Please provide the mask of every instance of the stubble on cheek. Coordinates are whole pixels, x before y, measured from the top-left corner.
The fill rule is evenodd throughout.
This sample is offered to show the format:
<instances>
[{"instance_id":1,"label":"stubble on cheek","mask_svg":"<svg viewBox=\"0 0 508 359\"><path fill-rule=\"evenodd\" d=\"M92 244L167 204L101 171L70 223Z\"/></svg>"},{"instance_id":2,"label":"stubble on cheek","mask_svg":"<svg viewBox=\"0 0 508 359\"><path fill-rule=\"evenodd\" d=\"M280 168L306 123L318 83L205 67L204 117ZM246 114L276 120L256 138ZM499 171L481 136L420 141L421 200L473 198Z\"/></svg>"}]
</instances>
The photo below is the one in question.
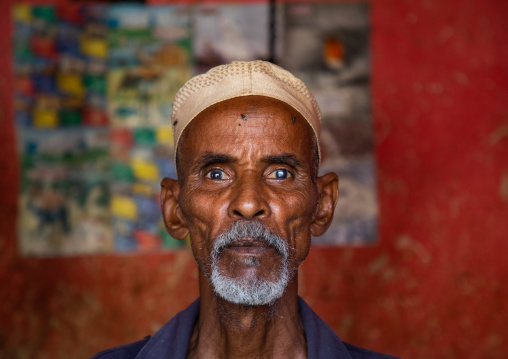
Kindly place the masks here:
<instances>
[{"instance_id":1,"label":"stubble on cheek","mask_svg":"<svg viewBox=\"0 0 508 359\"><path fill-rule=\"evenodd\" d=\"M195 194L195 190L186 183L182 188L182 192L180 192L180 209L189 231L191 249L196 262L201 271L208 277L211 275L211 271L213 243L213 239L210 237L211 227L209 223L207 213L213 213L214 208L196 208L195 203L199 201L198 197Z\"/></svg>"}]
</instances>

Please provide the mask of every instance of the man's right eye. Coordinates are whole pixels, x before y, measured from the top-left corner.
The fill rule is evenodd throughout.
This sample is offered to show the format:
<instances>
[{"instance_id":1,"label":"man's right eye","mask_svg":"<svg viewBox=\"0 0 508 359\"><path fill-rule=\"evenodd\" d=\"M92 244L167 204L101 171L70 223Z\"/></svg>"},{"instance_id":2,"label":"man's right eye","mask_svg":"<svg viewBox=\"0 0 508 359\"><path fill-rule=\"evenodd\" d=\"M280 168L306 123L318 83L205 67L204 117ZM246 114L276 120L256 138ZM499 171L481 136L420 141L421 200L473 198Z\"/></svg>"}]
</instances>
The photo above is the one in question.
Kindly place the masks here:
<instances>
[{"instance_id":1,"label":"man's right eye","mask_svg":"<svg viewBox=\"0 0 508 359\"><path fill-rule=\"evenodd\" d=\"M211 179L214 180L221 180L226 179L227 176L225 172L220 170L212 170L208 172L206 176Z\"/></svg>"}]
</instances>

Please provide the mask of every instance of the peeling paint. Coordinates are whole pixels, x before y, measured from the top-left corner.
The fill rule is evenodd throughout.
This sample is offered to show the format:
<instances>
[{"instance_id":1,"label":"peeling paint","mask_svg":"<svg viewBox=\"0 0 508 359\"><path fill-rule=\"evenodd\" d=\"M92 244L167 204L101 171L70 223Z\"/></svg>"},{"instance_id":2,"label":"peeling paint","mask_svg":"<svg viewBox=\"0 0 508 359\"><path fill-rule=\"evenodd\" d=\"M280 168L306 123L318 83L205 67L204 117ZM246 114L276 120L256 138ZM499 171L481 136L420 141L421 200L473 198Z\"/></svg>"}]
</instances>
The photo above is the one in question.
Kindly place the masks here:
<instances>
[{"instance_id":1,"label":"peeling paint","mask_svg":"<svg viewBox=\"0 0 508 359\"><path fill-rule=\"evenodd\" d=\"M396 241L396 248L401 249L408 250L414 253L420 260L424 264L429 264L433 258L429 252L420 242L416 241L407 235L401 235Z\"/></svg>"},{"instance_id":2,"label":"peeling paint","mask_svg":"<svg viewBox=\"0 0 508 359\"><path fill-rule=\"evenodd\" d=\"M370 263L369 267L369 271L372 275L376 273L382 269L387 265L389 258L389 256L385 254L382 254L376 258Z\"/></svg>"},{"instance_id":3,"label":"peeling paint","mask_svg":"<svg viewBox=\"0 0 508 359\"><path fill-rule=\"evenodd\" d=\"M488 141L491 146L493 146L499 143L503 138L508 137L508 125L504 125L499 127L489 135L489 137Z\"/></svg>"},{"instance_id":4,"label":"peeling paint","mask_svg":"<svg viewBox=\"0 0 508 359\"><path fill-rule=\"evenodd\" d=\"M453 73L453 77L458 84L465 86L469 84L469 77L465 73L457 71L454 71Z\"/></svg>"},{"instance_id":5,"label":"peeling paint","mask_svg":"<svg viewBox=\"0 0 508 359\"><path fill-rule=\"evenodd\" d=\"M341 333L347 334L354 323L355 321L354 317L351 315L345 315L342 319L340 323L340 329L337 331Z\"/></svg>"},{"instance_id":6,"label":"peeling paint","mask_svg":"<svg viewBox=\"0 0 508 359\"><path fill-rule=\"evenodd\" d=\"M502 177L500 182L499 195L501 199L505 202L508 202L508 173L504 173Z\"/></svg>"}]
</instances>

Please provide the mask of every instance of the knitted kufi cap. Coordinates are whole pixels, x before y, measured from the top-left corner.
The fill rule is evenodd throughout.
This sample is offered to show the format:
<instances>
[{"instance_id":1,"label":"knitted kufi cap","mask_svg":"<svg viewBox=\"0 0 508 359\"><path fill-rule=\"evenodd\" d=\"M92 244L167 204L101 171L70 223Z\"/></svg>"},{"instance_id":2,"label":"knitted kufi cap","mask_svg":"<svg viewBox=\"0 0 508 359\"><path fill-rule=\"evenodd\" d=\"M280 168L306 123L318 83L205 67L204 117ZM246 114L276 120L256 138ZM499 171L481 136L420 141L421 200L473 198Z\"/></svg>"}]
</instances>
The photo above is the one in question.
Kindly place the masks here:
<instances>
[{"instance_id":1,"label":"knitted kufi cap","mask_svg":"<svg viewBox=\"0 0 508 359\"><path fill-rule=\"evenodd\" d=\"M250 62L236 61L226 65L221 65L213 68L204 74L193 77L179 90L175 97L171 119L173 130L175 154L181 134L189 123L200 113L207 108L219 102L238 97L253 95L267 96L281 101L291 106L302 115L312 128L317 140L319 159L321 155L319 149L319 142L321 126L321 112L315 99L303 82L284 69L271 63L259 60Z\"/></svg>"}]
</instances>

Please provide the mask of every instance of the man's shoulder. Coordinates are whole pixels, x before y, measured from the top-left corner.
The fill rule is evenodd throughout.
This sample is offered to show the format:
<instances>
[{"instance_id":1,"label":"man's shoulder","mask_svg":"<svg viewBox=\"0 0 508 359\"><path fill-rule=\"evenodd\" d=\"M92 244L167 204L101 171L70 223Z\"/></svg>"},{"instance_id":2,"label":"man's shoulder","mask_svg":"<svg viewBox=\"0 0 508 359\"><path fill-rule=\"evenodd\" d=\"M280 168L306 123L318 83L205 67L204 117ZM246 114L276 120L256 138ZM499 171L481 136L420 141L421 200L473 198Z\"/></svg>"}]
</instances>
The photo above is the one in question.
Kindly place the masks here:
<instances>
[{"instance_id":1,"label":"man's shoulder","mask_svg":"<svg viewBox=\"0 0 508 359\"><path fill-rule=\"evenodd\" d=\"M398 359L389 355L379 353L352 345L341 340L326 322L315 313L305 302L302 298L299 298L299 308L302 321L306 334L309 358L313 359L330 358L368 359Z\"/></svg>"},{"instance_id":2,"label":"man's shoulder","mask_svg":"<svg viewBox=\"0 0 508 359\"><path fill-rule=\"evenodd\" d=\"M352 359L397 359L396 357L386 354L384 354L376 352L363 348L344 342L343 342L346 347L351 355Z\"/></svg>"},{"instance_id":3,"label":"man's shoulder","mask_svg":"<svg viewBox=\"0 0 508 359\"><path fill-rule=\"evenodd\" d=\"M148 341L150 337L148 336L142 340L120 346L102 351L93 356L91 359L134 359L138 354L143 347Z\"/></svg>"},{"instance_id":4,"label":"man's shoulder","mask_svg":"<svg viewBox=\"0 0 508 359\"><path fill-rule=\"evenodd\" d=\"M188 307L180 312L158 330L153 336L149 336L142 340L103 351L95 355L90 359L132 359L137 358L141 359L154 358L185 358L187 346L190 337L199 311L200 302L199 298Z\"/></svg>"}]
</instances>

